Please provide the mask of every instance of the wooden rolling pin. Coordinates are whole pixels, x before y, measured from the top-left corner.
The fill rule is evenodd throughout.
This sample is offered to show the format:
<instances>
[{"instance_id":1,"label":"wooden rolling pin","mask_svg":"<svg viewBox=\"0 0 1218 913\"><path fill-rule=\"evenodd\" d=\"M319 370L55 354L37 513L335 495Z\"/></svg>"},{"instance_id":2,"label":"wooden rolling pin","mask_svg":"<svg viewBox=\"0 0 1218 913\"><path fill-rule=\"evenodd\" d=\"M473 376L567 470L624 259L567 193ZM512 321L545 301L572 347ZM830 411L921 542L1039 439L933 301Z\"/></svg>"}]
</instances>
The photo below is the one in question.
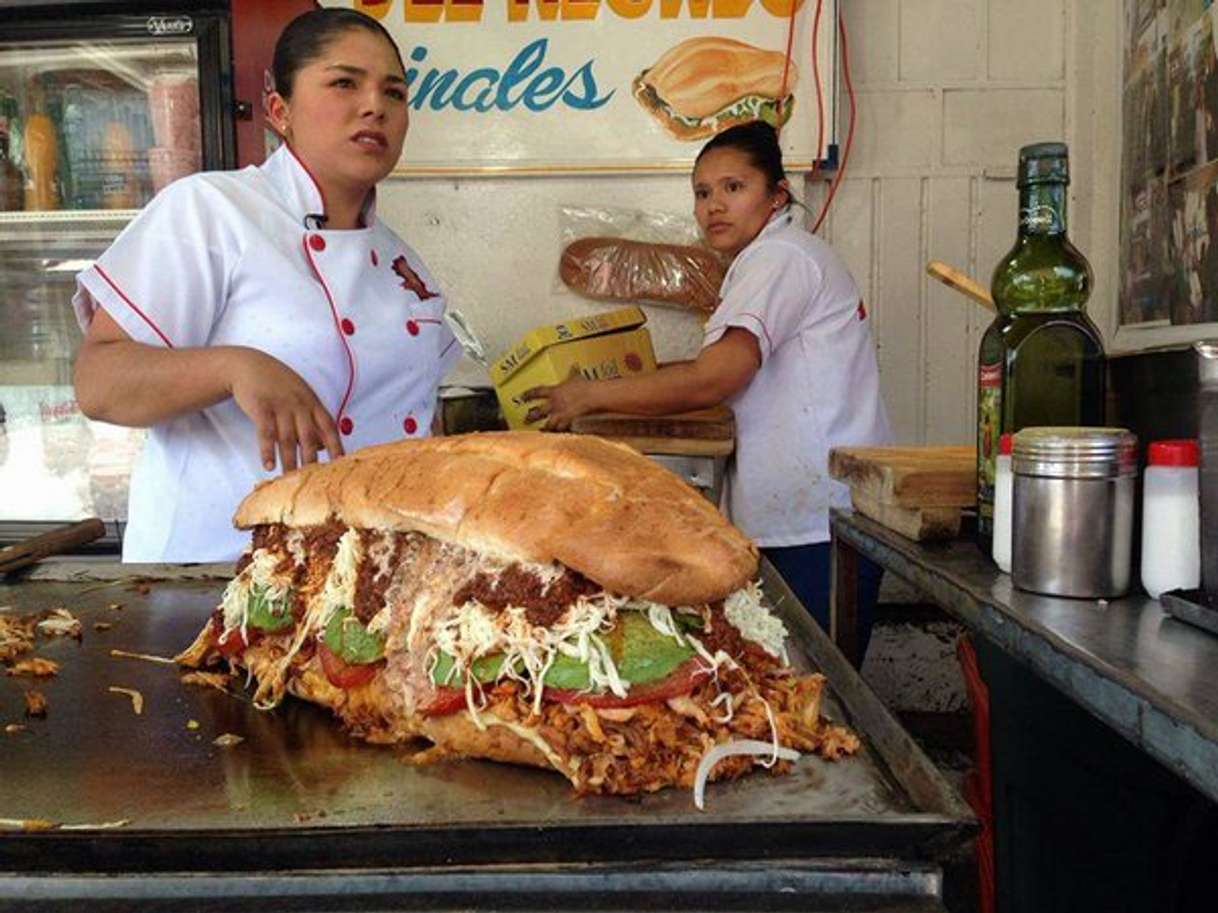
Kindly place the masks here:
<instances>
[{"instance_id":1,"label":"wooden rolling pin","mask_svg":"<svg viewBox=\"0 0 1218 913\"><path fill-rule=\"evenodd\" d=\"M7 574L30 565L48 556L64 552L102 537L106 532L104 522L97 518L89 518L30 538L0 550L0 574Z\"/></svg>"},{"instance_id":2,"label":"wooden rolling pin","mask_svg":"<svg viewBox=\"0 0 1218 913\"><path fill-rule=\"evenodd\" d=\"M990 294L965 274L940 261L935 260L928 262L926 269L927 273L952 288L966 295L993 313L997 311Z\"/></svg>"}]
</instances>

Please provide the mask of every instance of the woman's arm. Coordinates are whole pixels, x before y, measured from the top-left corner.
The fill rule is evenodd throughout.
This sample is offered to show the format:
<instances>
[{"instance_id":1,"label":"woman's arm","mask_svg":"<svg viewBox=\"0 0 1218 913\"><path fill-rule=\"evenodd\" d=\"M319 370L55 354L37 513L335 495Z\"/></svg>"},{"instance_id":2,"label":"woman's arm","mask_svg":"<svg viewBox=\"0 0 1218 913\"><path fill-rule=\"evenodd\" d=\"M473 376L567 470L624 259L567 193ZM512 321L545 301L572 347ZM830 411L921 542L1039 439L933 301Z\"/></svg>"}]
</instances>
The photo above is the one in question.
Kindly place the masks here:
<instances>
[{"instance_id":1,"label":"woman's arm","mask_svg":"<svg viewBox=\"0 0 1218 913\"><path fill-rule=\"evenodd\" d=\"M531 389L522 396L525 401L538 401L526 418L531 422L546 417L545 430L565 431L577 417L598 412L619 412L635 414L661 414L687 411L721 404L749 383L761 364L760 347L755 336L743 329L730 326L719 340L703 349L694 360L665 364L655 372L634 377L600 381L575 376L557 385Z\"/></svg>"},{"instance_id":2,"label":"woman's arm","mask_svg":"<svg viewBox=\"0 0 1218 913\"><path fill-rule=\"evenodd\" d=\"M98 307L87 330L74 366L74 385L78 405L87 417L115 424L137 427L154 425L219 403L231 397L256 426L261 459L267 470L274 469L277 449L280 464L285 471L315 460L321 448L334 457L344 453L333 418L307 384L281 361L254 349L234 346L164 349L133 341L105 311Z\"/></svg>"}]
</instances>

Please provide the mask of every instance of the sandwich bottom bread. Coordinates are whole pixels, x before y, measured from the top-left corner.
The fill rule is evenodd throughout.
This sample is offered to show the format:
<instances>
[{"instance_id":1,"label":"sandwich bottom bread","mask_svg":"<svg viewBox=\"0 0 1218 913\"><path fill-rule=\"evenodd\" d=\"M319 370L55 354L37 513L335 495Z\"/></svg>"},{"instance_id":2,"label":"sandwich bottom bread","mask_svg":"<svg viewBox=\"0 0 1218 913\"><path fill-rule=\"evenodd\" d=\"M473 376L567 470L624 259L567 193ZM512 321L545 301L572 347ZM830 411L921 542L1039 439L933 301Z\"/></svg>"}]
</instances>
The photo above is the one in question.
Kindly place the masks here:
<instances>
[{"instance_id":1,"label":"sandwich bottom bread","mask_svg":"<svg viewBox=\"0 0 1218 913\"><path fill-rule=\"evenodd\" d=\"M761 603L755 547L684 481L628 448L589 436L504 432L424 439L369 448L326 464L314 464L258 486L240 505L234 522L253 533L219 606L178 661L191 669L221 665L246 673L257 707L273 709L287 694L328 707L353 735L377 743L432 742L426 757L459 756L554 768L581 793L637 794L672 786L694 787L699 800L706 780L740 777L760 765L782 773L799 751L835 758L856 751L858 739L820 716L823 676L797 674L787 662L785 626Z\"/></svg>"}]
</instances>

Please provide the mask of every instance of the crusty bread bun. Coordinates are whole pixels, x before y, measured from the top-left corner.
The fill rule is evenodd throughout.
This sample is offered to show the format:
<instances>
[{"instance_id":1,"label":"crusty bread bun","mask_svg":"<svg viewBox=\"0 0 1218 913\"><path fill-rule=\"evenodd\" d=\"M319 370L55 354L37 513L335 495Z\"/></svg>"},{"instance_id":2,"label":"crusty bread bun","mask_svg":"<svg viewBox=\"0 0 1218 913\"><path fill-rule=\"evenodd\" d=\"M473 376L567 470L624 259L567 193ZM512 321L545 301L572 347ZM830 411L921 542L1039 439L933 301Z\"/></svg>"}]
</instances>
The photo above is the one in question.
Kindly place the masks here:
<instances>
[{"instance_id":1,"label":"crusty bread bun","mask_svg":"<svg viewBox=\"0 0 1218 913\"><path fill-rule=\"evenodd\" d=\"M577 239L566 246L560 258L559 274L567 286L588 297L602 300L631 301L679 306L710 314L717 306L725 269L723 262L713 251L698 246L652 243L613 237L594 236Z\"/></svg>"},{"instance_id":2,"label":"crusty bread bun","mask_svg":"<svg viewBox=\"0 0 1218 913\"><path fill-rule=\"evenodd\" d=\"M240 528L277 523L293 526L321 525L333 518L351 527L400 532L414 530L495 558L542 563L559 562L612 592L671 605L696 605L721 599L750 581L757 573L758 551L717 509L679 477L628 447L588 436L516 431L409 440L368 448L330 463L313 464L259 486L240 504L233 522Z\"/></svg>"},{"instance_id":3,"label":"crusty bread bun","mask_svg":"<svg viewBox=\"0 0 1218 913\"><path fill-rule=\"evenodd\" d=\"M714 114L739 99L752 94L777 99L782 90L785 55L780 52L764 50L742 42L718 36L688 38L667 51L640 78L677 113L687 117L700 118ZM788 88L796 82L797 70L792 62L788 72Z\"/></svg>"}]
</instances>

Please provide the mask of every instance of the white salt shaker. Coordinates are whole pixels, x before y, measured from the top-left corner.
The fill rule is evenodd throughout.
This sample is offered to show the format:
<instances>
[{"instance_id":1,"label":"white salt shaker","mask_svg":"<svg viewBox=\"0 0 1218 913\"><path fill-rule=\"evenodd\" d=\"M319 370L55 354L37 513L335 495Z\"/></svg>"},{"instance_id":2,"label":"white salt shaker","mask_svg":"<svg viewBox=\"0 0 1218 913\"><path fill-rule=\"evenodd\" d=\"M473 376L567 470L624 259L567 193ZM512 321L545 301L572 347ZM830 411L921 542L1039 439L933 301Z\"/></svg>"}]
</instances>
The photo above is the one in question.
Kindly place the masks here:
<instances>
[{"instance_id":1,"label":"white salt shaker","mask_svg":"<svg viewBox=\"0 0 1218 913\"><path fill-rule=\"evenodd\" d=\"M1147 467L1143 477L1141 576L1144 590L1156 600L1165 591L1196 588L1200 583L1199 476L1199 448L1196 440L1161 440L1149 444Z\"/></svg>"},{"instance_id":2,"label":"white salt shaker","mask_svg":"<svg viewBox=\"0 0 1218 913\"><path fill-rule=\"evenodd\" d=\"M1012 445L1012 433L1006 432L1000 436L997 456L995 462L995 478L992 553L993 560L1003 572L1010 573L1012 564L1012 528L1013 498Z\"/></svg>"}]
</instances>

